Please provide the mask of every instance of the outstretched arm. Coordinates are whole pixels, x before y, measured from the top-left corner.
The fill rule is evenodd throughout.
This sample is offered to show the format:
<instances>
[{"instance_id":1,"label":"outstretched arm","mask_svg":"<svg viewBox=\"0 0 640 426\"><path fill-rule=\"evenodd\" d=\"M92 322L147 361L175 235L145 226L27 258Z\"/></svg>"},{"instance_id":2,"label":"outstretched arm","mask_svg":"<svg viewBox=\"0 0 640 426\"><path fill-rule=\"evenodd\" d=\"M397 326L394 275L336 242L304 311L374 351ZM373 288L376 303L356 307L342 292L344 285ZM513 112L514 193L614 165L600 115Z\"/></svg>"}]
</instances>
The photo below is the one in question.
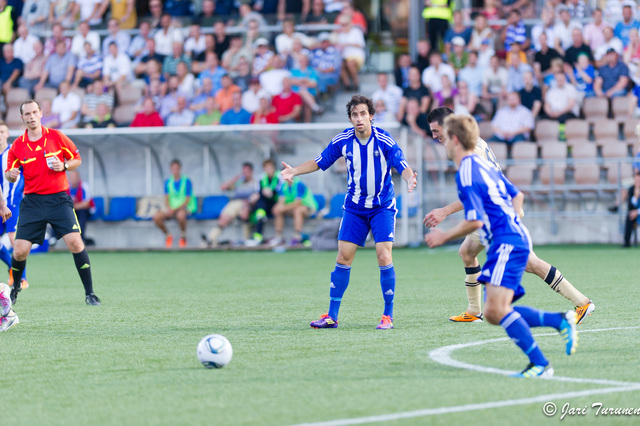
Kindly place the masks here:
<instances>
[{"instance_id":1,"label":"outstretched arm","mask_svg":"<svg viewBox=\"0 0 640 426\"><path fill-rule=\"evenodd\" d=\"M477 229L481 228L483 224L482 221L476 220L471 221L463 220L454 227L446 231L443 231L439 229L435 229L431 231L425 236L425 240L431 249L432 248L437 247L451 240L465 236Z\"/></svg>"},{"instance_id":2,"label":"outstretched arm","mask_svg":"<svg viewBox=\"0 0 640 426\"><path fill-rule=\"evenodd\" d=\"M435 227L441 223L446 217L463 209L463 204L458 200L446 206L441 208L435 209L428 213L423 220L424 225L429 228Z\"/></svg>"},{"instance_id":3,"label":"outstretched arm","mask_svg":"<svg viewBox=\"0 0 640 426\"><path fill-rule=\"evenodd\" d=\"M319 170L319 167L315 160L309 160L296 167L292 167L284 162L282 164L284 168L281 172L281 176L285 181L292 182L294 176L301 175L311 173Z\"/></svg>"}]
</instances>

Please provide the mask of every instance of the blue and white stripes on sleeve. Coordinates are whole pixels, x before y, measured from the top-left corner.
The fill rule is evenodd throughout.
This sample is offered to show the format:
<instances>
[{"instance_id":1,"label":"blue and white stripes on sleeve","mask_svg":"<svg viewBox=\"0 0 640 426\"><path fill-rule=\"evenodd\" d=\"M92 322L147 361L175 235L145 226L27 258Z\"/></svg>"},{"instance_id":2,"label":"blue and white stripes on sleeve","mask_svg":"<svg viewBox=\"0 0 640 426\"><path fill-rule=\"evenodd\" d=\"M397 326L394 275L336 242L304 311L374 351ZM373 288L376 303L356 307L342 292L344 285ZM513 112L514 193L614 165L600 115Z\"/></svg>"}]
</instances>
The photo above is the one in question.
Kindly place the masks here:
<instances>
[{"instance_id":1,"label":"blue and white stripes on sleeve","mask_svg":"<svg viewBox=\"0 0 640 426\"><path fill-rule=\"evenodd\" d=\"M2 174L2 195L8 207L13 208L18 207L21 200L22 200L24 187L24 180L22 174L18 175L16 182L12 183L8 181L4 175L4 172L7 168L7 161L10 144L1 155L1 161L3 173Z\"/></svg>"},{"instance_id":2,"label":"blue and white stripes on sleeve","mask_svg":"<svg viewBox=\"0 0 640 426\"><path fill-rule=\"evenodd\" d=\"M345 157L348 175L348 191L345 202L345 207L354 206L367 209L390 204L394 197L393 183L391 176L393 166L400 174L409 166L402 151L389 133L376 127L372 127L372 133L366 144L362 144L356 137L354 128L347 129L334 137L329 146L314 160L322 170L326 170L340 157Z\"/></svg>"}]
</instances>

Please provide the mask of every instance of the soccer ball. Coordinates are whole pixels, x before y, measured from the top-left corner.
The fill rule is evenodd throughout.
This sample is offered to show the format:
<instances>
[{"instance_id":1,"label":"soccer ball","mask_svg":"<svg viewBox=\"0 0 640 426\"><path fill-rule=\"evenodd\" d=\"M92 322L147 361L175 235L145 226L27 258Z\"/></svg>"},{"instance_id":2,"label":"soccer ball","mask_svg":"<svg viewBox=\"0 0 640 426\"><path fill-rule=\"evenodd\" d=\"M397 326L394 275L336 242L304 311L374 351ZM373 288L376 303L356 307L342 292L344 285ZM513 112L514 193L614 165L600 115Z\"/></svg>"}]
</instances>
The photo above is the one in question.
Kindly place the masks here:
<instances>
[{"instance_id":1,"label":"soccer ball","mask_svg":"<svg viewBox=\"0 0 640 426\"><path fill-rule=\"evenodd\" d=\"M207 368L221 368L227 365L231 360L233 353L232 347L228 339L221 335L217 334L211 334L202 338L197 347L197 356L201 363Z\"/></svg>"}]
</instances>

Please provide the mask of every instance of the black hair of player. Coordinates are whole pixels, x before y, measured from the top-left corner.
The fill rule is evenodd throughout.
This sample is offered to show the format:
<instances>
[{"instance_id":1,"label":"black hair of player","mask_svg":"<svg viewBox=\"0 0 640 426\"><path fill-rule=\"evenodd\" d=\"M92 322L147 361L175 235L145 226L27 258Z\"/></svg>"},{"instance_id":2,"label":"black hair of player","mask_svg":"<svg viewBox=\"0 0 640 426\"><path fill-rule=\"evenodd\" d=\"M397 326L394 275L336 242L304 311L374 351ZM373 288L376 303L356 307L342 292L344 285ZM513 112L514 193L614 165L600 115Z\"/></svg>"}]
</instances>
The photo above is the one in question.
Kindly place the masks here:
<instances>
[{"instance_id":1,"label":"black hair of player","mask_svg":"<svg viewBox=\"0 0 640 426\"><path fill-rule=\"evenodd\" d=\"M455 113L454 111L447 107L439 107L432 110L427 117L427 122L430 123L437 122L438 126L442 126L445 118L450 115Z\"/></svg>"},{"instance_id":2,"label":"black hair of player","mask_svg":"<svg viewBox=\"0 0 640 426\"><path fill-rule=\"evenodd\" d=\"M347 115L350 121L351 117L351 113L354 107L361 104L365 104L371 117L375 114L375 108L372 100L366 96L360 95L353 95L350 101L346 104Z\"/></svg>"}]
</instances>

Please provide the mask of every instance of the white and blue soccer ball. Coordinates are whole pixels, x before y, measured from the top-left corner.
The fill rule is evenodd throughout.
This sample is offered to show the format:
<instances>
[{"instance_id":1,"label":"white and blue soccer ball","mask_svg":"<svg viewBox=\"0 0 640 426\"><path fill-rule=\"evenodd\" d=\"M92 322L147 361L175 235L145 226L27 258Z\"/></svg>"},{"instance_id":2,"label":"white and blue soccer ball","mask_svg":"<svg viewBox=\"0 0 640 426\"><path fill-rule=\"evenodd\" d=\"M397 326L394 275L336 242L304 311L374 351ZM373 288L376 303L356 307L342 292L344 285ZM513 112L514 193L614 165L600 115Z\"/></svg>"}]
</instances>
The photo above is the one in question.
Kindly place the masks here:
<instances>
[{"instance_id":1,"label":"white and blue soccer ball","mask_svg":"<svg viewBox=\"0 0 640 426\"><path fill-rule=\"evenodd\" d=\"M218 334L210 334L201 339L197 347L197 356L201 363L207 368L221 368L227 365L231 361L233 354L233 350L231 345L227 338Z\"/></svg>"}]
</instances>

